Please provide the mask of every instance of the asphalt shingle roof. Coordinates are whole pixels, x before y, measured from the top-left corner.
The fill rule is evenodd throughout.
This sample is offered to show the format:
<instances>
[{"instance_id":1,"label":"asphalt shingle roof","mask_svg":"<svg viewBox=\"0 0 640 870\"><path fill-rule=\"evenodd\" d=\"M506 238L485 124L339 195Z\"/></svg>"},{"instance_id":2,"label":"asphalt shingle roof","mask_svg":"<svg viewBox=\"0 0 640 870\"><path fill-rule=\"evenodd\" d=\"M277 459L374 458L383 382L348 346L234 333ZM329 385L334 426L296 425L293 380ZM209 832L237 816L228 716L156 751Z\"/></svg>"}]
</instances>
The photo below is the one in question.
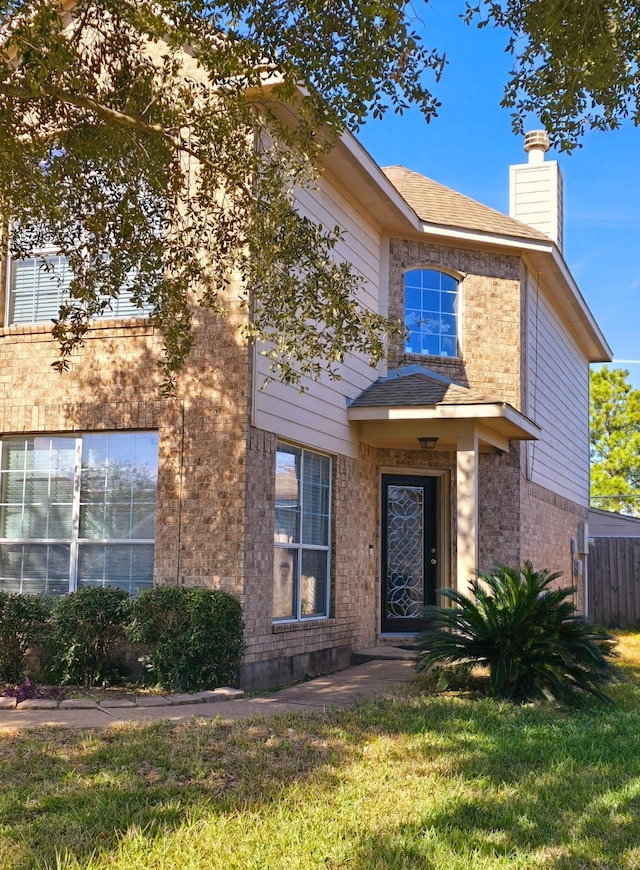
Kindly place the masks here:
<instances>
[{"instance_id":1,"label":"asphalt shingle roof","mask_svg":"<svg viewBox=\"0 0 640 870\"><path fill-rule=\"evenodd\" d=\"M380 379L367 388L350 404L350 408L377 407L433 407L439 404L452 405L494 404L499 401L477 391L456 383L424 367L416 366L407 366L389 372L388 376Z\"/></svg>"},{"instance_id":2,"label":"asphalt shingle roof","mask_svg":"<svg viewBox=\"0 0 640 870\"><path fill-rule=\"evenodd\" d=\"M436 225L532 240L549 242L551 240L545 234L432 180L401 165L382 168L384 173L405 200L413 209L423 222Z\"/></svg>"}]
</instances>

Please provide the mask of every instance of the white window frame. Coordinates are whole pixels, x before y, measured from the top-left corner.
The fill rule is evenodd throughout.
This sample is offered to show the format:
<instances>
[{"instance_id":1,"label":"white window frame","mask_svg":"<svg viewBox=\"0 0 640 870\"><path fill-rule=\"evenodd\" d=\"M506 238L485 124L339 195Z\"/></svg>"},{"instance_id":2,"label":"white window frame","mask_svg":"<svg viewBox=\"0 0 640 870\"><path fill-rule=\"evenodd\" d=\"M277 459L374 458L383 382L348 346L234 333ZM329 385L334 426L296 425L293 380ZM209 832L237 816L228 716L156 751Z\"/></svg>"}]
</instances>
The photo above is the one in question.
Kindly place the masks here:
<instances>
[{"instance_id":1,"label":"white window frame","mask_svg":"<svg viewBox=\"0 0 640 870\"><path fill-rule=\"evenodd\" d=\"M293 448L300 451L301 471L298 481L298 541L286 541L276 540L280 536L274 531L274 578L272 586L275 593L275 558L278 550L293 550L297 551L296 566L296 575L293 579L295 599L295 612L289 616L272 616L275 624L324 620L330 618L331 600L331 550L333 513L332 492L333 461L330 455L317 450L278 440L275 457L281 448ZM304 475L303 466L305 454L322 457L328 461L327 482L327 536L326 543L322 545L306 543L302 541L304 493ZM325 552L326 566L326 578L324 608L323 612L303 613L302 578L302 567L303 555L305 551ZM276 502L274 499L274 520Z\"/></svg>"},{"instance_id":2,"label":"white window frame","mask_svg":"<svg viewBox=\"0 0 640 870\"><path fill-rule=\"evenodd\" d=\"M414 357L418 356L444 360L452 360L461 359L463 355L461 330L462 320L462 284L464 275L438 265L430 264L419 264L405 270L403 276L403 323L406 329L410 329L406 324L407 314L407 277L413 273L420 272L432 272L447 276L456 282L456 309L453 315L455 322L455 352L453 356L448 354L431 354L409 349L405 346L404 354ZM443 336L438 333L439 339Z\"/></svg>"},{"instance_id":3,"label":"white window frame","mask_svg":"<svg viewBox=\"0 0 640 870\"><path fill-rule=\"evenodd\" d=\"M64 256L56 246L49 245L32 250L28 257L22 258L13 257L8 249L6 259L5 306L3 323L5 327L18 326L39 325L51 323L52 318L33 320L11 320L11 307L14 296L14 272L17 264L25 259L44 259ZM109 320L125 320L133 318L145 318L151 316L152 312L151 306L144 306L139 308L133 306L125 315L108 309L93 319L99 322ZM112 302L118 303L120 299L116 299ZM54 316L58 314L57 308Z\"/></svg>"},{"instance_id":4,"label":"white window frame","mask_svg":"<svg viewBox=\"0 0 640 870\"><path fill-rule=\"evenodd\" d=\"M78 590L78 570L81 545L114 546L134 546L138 545L154 547L152 561L155 557L155 531L153 538L89 538L80 536L81 495L83 439L89 436L109 436L118 437L137 434L158 436L154 430L119 430L78 433L43 433L21 436L6 436L0 439L0 460L4 459L3 455L5 444L40 438L63 438L74 442L73 495L71 505L71 532L69 537L47 538L25 537L0 537L0 545L11 545L24 546L35 545L70 546L69 562L69 580L67 592L72 592ZM91 583L87 581L85 585L110 585L108 581ZM28 504L23 495L22 508L27 508ZM156 490L155 511L157 517L157 481ZM156 452L156 476L158 469L158 456ZM21 591L24 580L29 578L21 577ZM153 569L151 583L143 585L148 586L153 585ZM135 578L131 577L129 591ZM4 494L0 491L0 498ZM2 460L0 467L4 464Z\"/></svg>"}]
</instances>

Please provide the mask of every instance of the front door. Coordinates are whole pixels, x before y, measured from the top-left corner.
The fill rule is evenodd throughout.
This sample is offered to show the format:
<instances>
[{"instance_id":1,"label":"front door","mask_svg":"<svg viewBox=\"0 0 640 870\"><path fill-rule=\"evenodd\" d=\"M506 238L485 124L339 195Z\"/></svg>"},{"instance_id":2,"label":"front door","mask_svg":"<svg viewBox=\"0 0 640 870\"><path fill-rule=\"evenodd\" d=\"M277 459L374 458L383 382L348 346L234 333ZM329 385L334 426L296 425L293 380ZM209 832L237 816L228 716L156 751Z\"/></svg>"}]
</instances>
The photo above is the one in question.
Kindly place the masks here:
<instances>
[{"instance_id":1,"label":"front door","mask_svg":"<svg viewBox=\"0 0 640 870\"><path fill-rule=\"evenodd\" d=\"M382 475L382 613L381 628L383 633L416 633L424 628L423 611L426 604L436 604L437 553L436 542L436 494L437 478L411 475Z\"/></svg>"}]
</instances>

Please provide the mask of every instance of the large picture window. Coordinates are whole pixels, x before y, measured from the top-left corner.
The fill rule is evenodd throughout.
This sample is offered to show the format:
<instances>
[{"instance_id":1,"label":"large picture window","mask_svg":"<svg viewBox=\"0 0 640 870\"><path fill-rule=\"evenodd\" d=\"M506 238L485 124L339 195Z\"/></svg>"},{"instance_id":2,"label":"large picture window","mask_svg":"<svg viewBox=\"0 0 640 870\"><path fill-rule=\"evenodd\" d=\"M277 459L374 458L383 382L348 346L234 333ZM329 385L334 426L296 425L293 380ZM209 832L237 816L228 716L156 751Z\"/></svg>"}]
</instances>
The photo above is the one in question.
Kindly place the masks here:
<instances>
[{"instance_id":1,"label":"large picture window","mask_svg":"<svg viewBox=\"0 0 640 870\"><path fill-rule=\"evenodd\" d=\"M459 356L458 341L458 314L459 304L458 281L449 274L433 269L418 269L407 272L405 276L405 326L407 333L405 353L449 357Z\"/></svg>"},{"instance_id":2,"label":"large picture window","mask_svg":"<svg viewBox=\"0 0 640 870\"><path fill-rule=\"evenodd\" d=\"M8 304L5 321L7 325L47 323L58 316L61 303L68 300L68 292L72 274L65 258L54 252L45 252L41 255L10 261ZM148 316L151 312L151 306L139 307L133 302L131 290L123 286L118 297L109 300L109 307L97 319L126 318Z\"/></svg>"},{"instance_id":3,"label":"large picture window","mask_svg":"<svg viewBox=\"0 0 640 870\"><path fill-rule=\"evenodd\" d=\"M328 616L329 598L329 564L331 477L331 461L329 457L290 445L278 444L276 463L274 582L274 619L289 620Z\"/></svg>"},{"instance_id":4,"label":"large picture window","mask_svg":"<svg viewBox=\"0 0 640 870\"><path fill-rule=\"evenodd\" d=\"M115 585L133 594L153 585L153 576L158 450L157 433L147 432L83 434L78 436L46 435L3 439L0 443L0 588L8 592L58 594L93 585Z\"/></svg>"}]
</instances>

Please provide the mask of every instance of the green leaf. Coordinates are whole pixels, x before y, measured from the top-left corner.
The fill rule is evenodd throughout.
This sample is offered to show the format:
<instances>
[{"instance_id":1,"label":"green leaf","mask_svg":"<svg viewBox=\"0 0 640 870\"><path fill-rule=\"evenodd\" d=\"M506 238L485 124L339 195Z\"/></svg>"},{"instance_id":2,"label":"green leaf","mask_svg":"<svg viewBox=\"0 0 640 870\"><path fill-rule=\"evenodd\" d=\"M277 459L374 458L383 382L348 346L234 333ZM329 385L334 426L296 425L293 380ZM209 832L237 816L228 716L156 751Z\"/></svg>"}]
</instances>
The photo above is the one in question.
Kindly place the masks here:
<instances>
[{"instance_id":1,"label":"green leaf","mask_svg":"<svg viewBox=\"0 0 640 870\"><path fill-rule=\"evenodd\" d=\"M612 639L593 627L576 614L575 606L568 600L574 591L569 587L550 588L561 575L547 571L535 571L529 561L520 569L499 565L489 572L482 572L471 586L473 598L452 590L444 590L442 594L452 602L452 607L428 607L425 611L426 628L419 638L418 671L439 663L450 676L458 666L484 665L489 668L488 692L492 696L521 702L548 697L570 704L579 693L587 693L601 700L607 699L600 686L612 679L610 660L612 653Z\"/></svg>"}]
</instances>

